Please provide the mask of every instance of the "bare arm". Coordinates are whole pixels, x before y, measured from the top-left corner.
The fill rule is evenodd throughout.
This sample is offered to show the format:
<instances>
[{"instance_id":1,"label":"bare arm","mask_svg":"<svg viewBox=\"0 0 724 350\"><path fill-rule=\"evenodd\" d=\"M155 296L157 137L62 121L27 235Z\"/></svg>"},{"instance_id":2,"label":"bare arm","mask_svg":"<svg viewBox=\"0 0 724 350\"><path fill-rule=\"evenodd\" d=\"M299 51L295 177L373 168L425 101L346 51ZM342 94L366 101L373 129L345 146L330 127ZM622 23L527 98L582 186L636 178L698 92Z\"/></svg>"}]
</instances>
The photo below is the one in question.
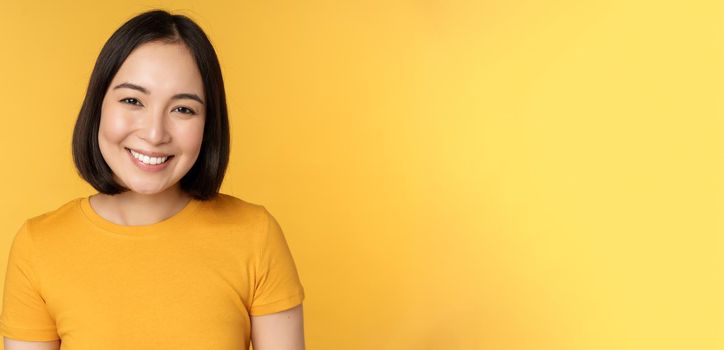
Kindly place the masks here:
<instances>
[{"instance_id":1,"label":"bare arm","mask_svg":"<svg viewBox=\"0 0 724 350\"><path fill-rule=\"evenodd\" d=\"M284 311L266 315L256 316L251 316L251 339L254 350L305 350L303 323L303 308L301 303L298 306Z\"/></svg>"},{"instance_id":2,"label":"bare arm","mask_svg":"<svg viewBox=\"0 0 724 350\"><path fill-rule=\"evenodd\" d=\"M4 349L7 350L60 350L60 340L48 341L24 341L11 339L11 338L4 337Z\"/></svg>"}]
</instances>

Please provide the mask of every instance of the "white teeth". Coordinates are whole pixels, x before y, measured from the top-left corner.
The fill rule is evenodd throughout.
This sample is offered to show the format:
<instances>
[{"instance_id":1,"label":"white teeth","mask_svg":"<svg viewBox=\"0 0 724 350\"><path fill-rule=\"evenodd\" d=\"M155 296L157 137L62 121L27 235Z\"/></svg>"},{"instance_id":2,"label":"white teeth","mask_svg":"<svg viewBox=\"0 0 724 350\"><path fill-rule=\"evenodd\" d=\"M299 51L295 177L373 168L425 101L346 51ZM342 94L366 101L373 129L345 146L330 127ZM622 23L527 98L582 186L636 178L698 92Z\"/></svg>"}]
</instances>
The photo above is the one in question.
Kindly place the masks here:
<instances>
[{"instance_id":1,"label":"white teeth","mask_svg":"<svg viewBox=\"0 0 724 350\"><path fill-rule=\"evenodd\" d=\"M157 165L158 164L163 163L169 158L168 156L164 157L151 157L144 155L141 154L132 150L130 150L130 151L135 158L138 159L145 164L153 165Z\"/></svg>"}]
</instances>

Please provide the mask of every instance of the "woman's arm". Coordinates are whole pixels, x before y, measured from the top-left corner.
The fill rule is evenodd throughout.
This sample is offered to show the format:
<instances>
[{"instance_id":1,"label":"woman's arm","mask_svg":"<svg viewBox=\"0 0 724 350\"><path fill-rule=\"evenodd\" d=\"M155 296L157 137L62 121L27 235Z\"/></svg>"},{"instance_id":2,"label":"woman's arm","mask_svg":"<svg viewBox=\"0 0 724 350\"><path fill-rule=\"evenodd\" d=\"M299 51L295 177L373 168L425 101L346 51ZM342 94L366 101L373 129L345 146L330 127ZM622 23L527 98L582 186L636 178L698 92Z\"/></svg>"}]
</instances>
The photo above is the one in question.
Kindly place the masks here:
<instances>
[{"instance_id":1,"label":"woman's arm","mask_svg":"<svg viewBox=\"0 0 724 350\"><path fill-rule=\"evenodd\" d=\"M297 306L284 311L266 315L256 316L251 316L251 339L254 350L305 350L303 323L303 312L302 303Z\"/></svg>"},{"instance_id":2,"label":"woman's arm","mask_svg":"<svg viewBox=\"0 0 724 350\"><path fill-rule=\"evenodd\" d=\"M60 340L48 341L23 341L11 339L11 338L4 337L4 349L7 350L58 350L60 347Z\"/></svg>"}]
</instances>

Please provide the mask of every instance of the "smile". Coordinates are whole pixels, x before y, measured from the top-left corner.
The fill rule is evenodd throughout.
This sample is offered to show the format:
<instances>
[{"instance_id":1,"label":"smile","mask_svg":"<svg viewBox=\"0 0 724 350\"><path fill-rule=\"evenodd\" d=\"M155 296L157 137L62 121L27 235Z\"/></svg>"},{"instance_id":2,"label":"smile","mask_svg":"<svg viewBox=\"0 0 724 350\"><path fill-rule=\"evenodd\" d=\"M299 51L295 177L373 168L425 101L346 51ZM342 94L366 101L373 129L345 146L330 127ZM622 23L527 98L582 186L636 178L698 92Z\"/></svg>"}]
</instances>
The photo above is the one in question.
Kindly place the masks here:
<instances>
[{"instance_id":1,"label":"smile","mask_svg":"<svg viewBox=\"0 0 724 350\"><path fill-rule=\"evenodd\" d=\"M134 164L143 170L148 171L159 171L164 169L168 164L170 159L174 158L173 154L169 156L155 157L150 157L137 152L126 148L127 152L131 158Z\"/></svg>"}]
</instances>

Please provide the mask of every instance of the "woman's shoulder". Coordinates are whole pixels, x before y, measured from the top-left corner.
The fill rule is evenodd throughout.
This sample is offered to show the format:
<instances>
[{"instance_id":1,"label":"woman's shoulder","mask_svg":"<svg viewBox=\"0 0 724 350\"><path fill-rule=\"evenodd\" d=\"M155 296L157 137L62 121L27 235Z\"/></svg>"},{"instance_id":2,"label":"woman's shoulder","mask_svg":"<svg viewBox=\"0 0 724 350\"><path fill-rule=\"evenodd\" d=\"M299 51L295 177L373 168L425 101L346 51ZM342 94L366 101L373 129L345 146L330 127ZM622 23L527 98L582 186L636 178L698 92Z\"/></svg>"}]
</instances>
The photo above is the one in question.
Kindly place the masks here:
<instances>
[{"instance_id":1,"label":"woman's shoulder","mask_svg":"<svg viewBox=\"0 0 724 350\"><path fill-rule=\"evenodd\" d=\"M36 214L27 218L26 222L35 226L50 226L50 227L61 224L74 217L80 209L80 203L84 197L75 197L77 198L70 199L55 205L52 209Z\"/></svg>"},{"instance_id":2,"label":"woman's shoulder","mask_svg":"<svg viewBox=\"0 0 724 350\"><path fill-rule=\"evenodd\" d=\"M249 211L259 211L264 210L264 206L259 203L253 202L235 195L219 192L217 196L213 199L209 201L210 205L215 207L218 209L226 209L240 211L238 210Z\"/></svg>"},{"instance_id":3,"label":"woman's shoulder","mask_svg":"<svg viewBox=\"0 0 724 350\"><path fill-rule=\"evenodd\" d=\"M74 223L78 222L80 211L80 203L83 197L77 197L72 199L63 201L51 206L50 209L37 213L26 218L20 227L18 233L24 232L36 238L41 232L43 236L51 236L55 233L61 233Z\"/></svg>"},{"instance_id":4,"label":"woman's shoulder","mask_svg":"<svg viewBox=\"0 0 724 350\"><path fill-rule=\"evenodd\" d=\"M214 199L208 201L205 205L208 209L203 212L217 220L225 222L236 222L240 223L261 222L267 222L269 214L264 205L233 195L220 192Z\"/></svg>"}]
</instances>

